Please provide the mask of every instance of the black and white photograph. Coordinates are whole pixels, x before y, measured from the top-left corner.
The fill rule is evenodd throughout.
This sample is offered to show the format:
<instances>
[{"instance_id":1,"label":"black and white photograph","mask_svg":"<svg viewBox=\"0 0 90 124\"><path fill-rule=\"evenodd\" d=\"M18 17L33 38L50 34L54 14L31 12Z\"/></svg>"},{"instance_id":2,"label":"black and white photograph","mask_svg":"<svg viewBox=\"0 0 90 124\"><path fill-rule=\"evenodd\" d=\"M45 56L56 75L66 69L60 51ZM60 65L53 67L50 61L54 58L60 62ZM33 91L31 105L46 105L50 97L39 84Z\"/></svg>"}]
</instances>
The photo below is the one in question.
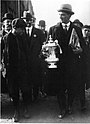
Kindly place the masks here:
<instances>
[{"instance_id":1,"label":"black and white photograph","mask_svg":"<svg viewBox=\"0 0 90 124\"><path fill-rule=\"evenodd\" d=\"M15 123L67 123L80 123L90 123L90 0L1 0L0 3L0 56L1 54L0 63L0 123L6 123L10 124Z\"/></svg>"}]
</instances>

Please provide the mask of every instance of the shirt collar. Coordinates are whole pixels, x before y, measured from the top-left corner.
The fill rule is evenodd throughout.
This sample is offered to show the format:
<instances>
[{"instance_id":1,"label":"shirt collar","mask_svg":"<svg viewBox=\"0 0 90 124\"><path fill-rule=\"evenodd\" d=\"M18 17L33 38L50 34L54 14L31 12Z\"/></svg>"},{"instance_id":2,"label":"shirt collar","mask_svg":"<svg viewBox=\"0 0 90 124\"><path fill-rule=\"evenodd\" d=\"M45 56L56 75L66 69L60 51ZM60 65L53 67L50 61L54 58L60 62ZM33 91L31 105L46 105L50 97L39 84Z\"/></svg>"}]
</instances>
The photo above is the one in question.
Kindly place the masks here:
<instances>
[{"instance_id":1,"label":"shirt collar","mask_svg":"<svg viewBox=\"0 0 90 124\"><path fill-rule=\"evenodd\" d=\"M33 26L29 27L26 27L26 31L28 34L28 28L29 30L29 35L31 35L32 30Z\"/></svg>"},{"instance_id":2,"label":"shirt collar","mask_svg":"<svg viewBox=\"0 0 90 124\"><path fill-rule=\"evenodd\" d=\"M70 26L70 22L66 24L65 24L66 23L62 23L62 26L65 27L65 25L67 25L68 28Z\"/></svg>"},{"instance_id":3,"label":"shirt collar","mask_svg":"<svg viewBox=\"0 0 90 124\"><path fill-rule=\"evenodd\" d=\"M32 30L33 26L29 27L26 27L26 31L28 29Z\"/></svg>"}]
</instances>

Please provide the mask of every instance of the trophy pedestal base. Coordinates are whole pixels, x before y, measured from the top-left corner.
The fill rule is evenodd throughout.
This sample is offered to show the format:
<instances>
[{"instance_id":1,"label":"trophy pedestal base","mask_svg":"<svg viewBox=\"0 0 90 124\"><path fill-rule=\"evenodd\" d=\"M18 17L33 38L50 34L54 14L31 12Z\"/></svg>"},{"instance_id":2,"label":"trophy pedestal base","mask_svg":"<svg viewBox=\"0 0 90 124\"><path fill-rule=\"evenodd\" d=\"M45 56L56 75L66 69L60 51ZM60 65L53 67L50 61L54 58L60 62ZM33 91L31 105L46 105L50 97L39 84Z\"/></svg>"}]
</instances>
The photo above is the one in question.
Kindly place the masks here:
<instances>
[{"instance_id":1,"label":"trophy pedestal base","mask_svg":"<svg viewBox=\"0 0 90 124\"><path fill-rule=\"evenodd\" d=\"M48 65L48 68L57 68L57 64L56 66L55 63L50 63L50 65Z\"/></svg>"},{"instance_id":2,"label":"trophy pedestal base","mask_svg":"<svg viewBox=\"0 0 90 124\"><path fill-rule=\"evenodd\" d=\"M57 65L54 64L58 63L56 62L60 60L57 58L48 58L44 60L48 63L48 68L57 68Z\"/></svg>"}]
</instances>

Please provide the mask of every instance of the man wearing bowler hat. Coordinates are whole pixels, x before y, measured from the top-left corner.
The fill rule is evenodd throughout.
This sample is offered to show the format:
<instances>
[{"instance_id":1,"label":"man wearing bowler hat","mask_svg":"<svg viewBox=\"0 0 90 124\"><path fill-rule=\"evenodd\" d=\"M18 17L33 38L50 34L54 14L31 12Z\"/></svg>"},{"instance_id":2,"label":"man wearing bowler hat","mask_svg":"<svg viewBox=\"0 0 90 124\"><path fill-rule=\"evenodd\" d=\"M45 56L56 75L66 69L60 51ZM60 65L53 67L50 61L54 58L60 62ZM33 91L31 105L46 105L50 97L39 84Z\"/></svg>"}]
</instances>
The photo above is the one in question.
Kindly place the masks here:
<instances>
[{"instance_id":1,"label":"man wearing bowler hat","mask_svg":"<svg viewBox=\"0 0 90 124\"><path fill-rule=\"evenodd\" d=\"M39 29L41 29L45 35L46 39L47 39L48 32L45 30L46 26L45 21L44 20L40 20L38 25L39 27Z\"/></svg>"},{"instance_id":2,"label":"man wearing bowler hat","mask_svg":"<svg viewBox=\"0 0 90 124\"><path fill-rule=\"evenodd\" d=\"M10 32L12 28L12 24L13 16L11 13L5 13L2 19L2 24L3 28L2 26L2 32L1 45L1 58L4 69L3 67L2 72L1 77L2 75L1 82L2 86L1 89L2 87L2 92L6 92L7 90L7 78L5 74L6 73L5 69L6 71L6 61L5 60L6 52L5 48L6 44L3 40L3 37ZM3 76L3 74L4 74L4 75Z\"/></svg>"},{"instance_id":3,"label":"man wearing bowler hat","mask_svg":"<svg viewBox=\"0 0 90 124\"><path fill-rule=\"evenodd\" d=\"M60 118L60 119L64 117L67 111L70 115L72 108L73 99L76 94L75 94L79 88L81 82L80 81L81 72L80 71L80 65L81 55L83 50L82 49L83 45L82 44L83 38L82 34L81 29L74 25L70 20L71 16L75 13L72 10L72 6L69 4L62 4L60 7L60 9L58 11L60 18L60 23L59 23L55 26L51 36L53 39L54 40L58 40L58 42L62 50L62 54L59 60L60 68L58 69L62 71L61 72L59 75L60 79L58 88L57 93L57 97L60 109L60 113L58 117ZM66 102L66 97L65 93L67 93L67 100ZM84 101L82 101L82 106L84 105ZM66 107L66 103L67 101L67 105ZM75 42L75 46L74 44Z\"/></svg>"},{"instance_id":4,"label":"man wearing bowler hat","mask_svg":"<svg viewBox=\"0 0 90 124\"><path fill-rule=\"evenodd\" d=\"M4 35L9 32L12 28L12 24L11 26L12 22L13 18L14 19L12 14L10 13L5 13L3 19L2 17L3 27L4 30L3 35Z\"/></svg>"},{"instance_id":5,"label":"man wearing bowler hat","mask_svg":"<svg viewBox=\"0 0 90 124\"><path fill-rule=\"evenodd\" d=\"M24 19L26 22L27 23L26 32L28 35L28 40L29 38L28 42L29 40L28 45L29 48L28 53L29 58L28 61L29 65L28 69L29 67L29 73L28 71L30 84L32 84L33 92L33 97L34 99L32 100L37 101L38 97L39 89L42 79L42 74L41 61L39 57L43 42L45 42L45 37L42 31L43 30L38 29L34 26L32 25L33 19L33 17L29 11L24 11L22 19Z\"/></svg>"},{"instance_id":6,"label":"man wearing bowler hat","mask_svg":"<svg viewBox=\"0 0 90 124\"><path fill-rule=\"evenodd\" d=\"M40 93L41 97L46 97L46 94L44 90L45 90L45 86L44 86L46 83L46 74L47 76L46 72L46 68L43 62L42 63L43 71L42 76L43 74L42 83L40 89ZM46 22L44 20L40 20L38 26L39 26L39 30L40 28L43 32L43 33L45 36L46 41L44 42L47 42L48 34L48 32L46 30Z\"/></svg>"}]
</instances>

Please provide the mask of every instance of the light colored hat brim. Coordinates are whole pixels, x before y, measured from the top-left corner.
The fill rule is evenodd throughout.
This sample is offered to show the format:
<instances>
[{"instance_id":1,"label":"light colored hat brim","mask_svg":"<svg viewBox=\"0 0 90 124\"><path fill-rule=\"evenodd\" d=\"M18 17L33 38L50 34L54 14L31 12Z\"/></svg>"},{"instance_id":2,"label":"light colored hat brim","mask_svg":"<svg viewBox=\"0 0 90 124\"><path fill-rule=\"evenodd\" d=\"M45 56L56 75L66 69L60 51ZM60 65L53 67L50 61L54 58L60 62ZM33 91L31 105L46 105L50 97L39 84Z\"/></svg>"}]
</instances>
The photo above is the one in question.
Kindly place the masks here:
<instances>
[{"instance_id":1,"label":"light colored hat brim","mask_svg":"<svg viewBox=\"0 0 90 124\"><path fill-rule=\"evenodd\" d=\"M38 26L46 27L45 26L47 25L42 25L38 24Z\"/></svg>"},{"instance_id":2,"label":"light colored hat brim","mask_svg":"<svg viewBox=\"0 0 90 124\"><path fill-rule=\"evenodd\" d=\"M56 11L61 12L71 13L69 14L73 15L74 13L75 12L65 9L60 9Z\"/></svg>"}]
</instances>

